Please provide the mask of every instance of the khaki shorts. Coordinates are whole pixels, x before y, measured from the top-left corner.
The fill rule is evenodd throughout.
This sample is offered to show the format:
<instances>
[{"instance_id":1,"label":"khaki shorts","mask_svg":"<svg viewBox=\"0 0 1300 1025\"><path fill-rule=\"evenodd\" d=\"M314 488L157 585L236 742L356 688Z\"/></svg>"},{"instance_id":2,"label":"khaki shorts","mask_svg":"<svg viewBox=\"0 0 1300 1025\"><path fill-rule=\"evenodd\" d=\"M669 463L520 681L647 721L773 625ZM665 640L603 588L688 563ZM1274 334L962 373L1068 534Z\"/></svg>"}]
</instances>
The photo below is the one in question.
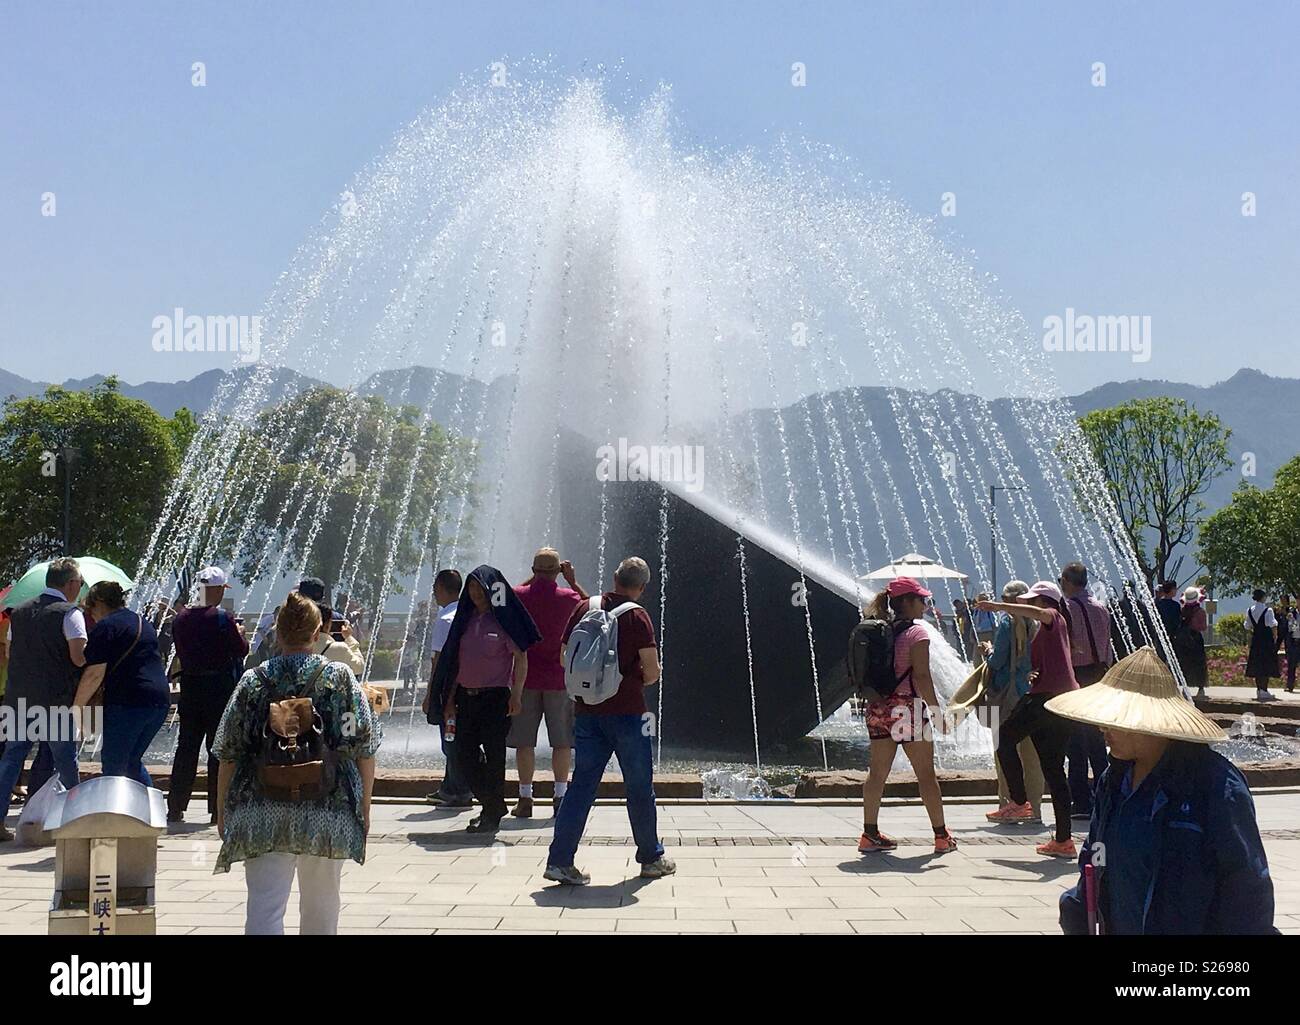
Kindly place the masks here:
<instances>
[{"instance_id":1,"label":"khaki shorts","mask_svg":"<svg viewBox=\"0 0 1300 1025\"><path fill-rule=\"evenodd\" d=\"M522 694L522 709L519 715L512 717L507 746L515 748L536 746L540 722L545 718L549 742L552 748L572 748L574 744L575 703L566 690L551 690L525 689Z\"/></svg>"}]
</instances>

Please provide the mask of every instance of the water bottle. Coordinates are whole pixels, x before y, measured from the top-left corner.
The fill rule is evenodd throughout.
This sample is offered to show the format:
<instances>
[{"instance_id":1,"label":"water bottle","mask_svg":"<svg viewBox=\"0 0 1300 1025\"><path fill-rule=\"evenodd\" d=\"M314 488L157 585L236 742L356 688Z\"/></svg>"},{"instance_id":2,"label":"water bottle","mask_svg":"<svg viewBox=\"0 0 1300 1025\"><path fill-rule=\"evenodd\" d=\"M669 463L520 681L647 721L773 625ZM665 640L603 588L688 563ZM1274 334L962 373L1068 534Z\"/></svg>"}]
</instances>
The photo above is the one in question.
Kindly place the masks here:
<instances>
[{"instance_id":1,"label":"water bottle","mask_svg":"<svg viewBox=\"0 0 1300 1025\"><path fill-rule=\"evenodd\" d=\"M447 741L454 741L455 737L455 725L456 721L454 716L447 719L444 726L444 736Z\"/></svg>"}]
</instances>

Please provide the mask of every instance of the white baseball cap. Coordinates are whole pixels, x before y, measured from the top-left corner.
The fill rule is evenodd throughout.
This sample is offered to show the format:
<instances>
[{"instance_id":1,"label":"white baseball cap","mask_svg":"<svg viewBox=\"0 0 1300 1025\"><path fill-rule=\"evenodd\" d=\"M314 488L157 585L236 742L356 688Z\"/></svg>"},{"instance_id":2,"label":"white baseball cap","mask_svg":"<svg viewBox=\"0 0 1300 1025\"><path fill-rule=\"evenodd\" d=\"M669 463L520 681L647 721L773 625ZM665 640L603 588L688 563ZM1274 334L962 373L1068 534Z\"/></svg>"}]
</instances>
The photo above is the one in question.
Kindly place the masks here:
<instances>
[{"instance_id":1,"label":"white baseball cap","mask_svg":"<svg viewBox=\"0 0 1300 1025\"><path fill-rule=\"evenodd\" d=\"M200 571L197 576L197 582L202 585L208 587L224 587L228 586L228 580L225 571L216 566L209 566Z\"/></svg>"}]
</instances>

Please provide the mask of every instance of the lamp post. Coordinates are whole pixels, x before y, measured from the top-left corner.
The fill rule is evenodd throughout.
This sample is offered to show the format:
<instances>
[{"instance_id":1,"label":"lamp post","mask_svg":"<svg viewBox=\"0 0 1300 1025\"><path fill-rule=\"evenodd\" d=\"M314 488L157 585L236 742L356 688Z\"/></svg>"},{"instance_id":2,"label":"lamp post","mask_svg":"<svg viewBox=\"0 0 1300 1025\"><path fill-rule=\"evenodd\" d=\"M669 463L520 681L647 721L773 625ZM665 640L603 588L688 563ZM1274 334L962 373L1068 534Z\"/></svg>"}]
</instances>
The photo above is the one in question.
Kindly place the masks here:
<instances>
[{"instance_id":1,"label":"lamp post","mask_svg":"<svg viewBox=\"0 0 1300 1025\"><path fill-rule=\"evenodd\" d=\"M996 511L996 495L998 491L1020 491L1028 489L1022 486L990 485L990 501L991 569L991 585L994 601L998 600L999 592L997 588Z\"/></svg>"},{"instance_id":2,"label":"lamp post","mask_svg":"<svg viewBox=\"0 0 1300 1025\"><path fill-rule=\"evenodd\" d=\"M70 491L72 464L73 459L79 454L75 447L65 444L60 446L59 453L63 466L64 482L63 553L65 557L70 557L71 551L71 538L70 515L71 506Z\"/></svg>"}]
</instances>

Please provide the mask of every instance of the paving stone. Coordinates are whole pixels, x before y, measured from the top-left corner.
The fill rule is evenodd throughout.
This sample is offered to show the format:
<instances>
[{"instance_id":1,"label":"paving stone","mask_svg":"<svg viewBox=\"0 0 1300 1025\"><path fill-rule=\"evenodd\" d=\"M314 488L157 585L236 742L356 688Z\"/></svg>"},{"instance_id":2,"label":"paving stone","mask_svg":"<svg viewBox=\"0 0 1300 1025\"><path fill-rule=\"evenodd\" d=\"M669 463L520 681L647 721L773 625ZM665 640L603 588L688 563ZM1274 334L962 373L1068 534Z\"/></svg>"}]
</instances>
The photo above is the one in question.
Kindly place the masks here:
<instances>
[{"instance_id":1,"label":"paving stone","mask_svg":"<svg viewBox=\"0 0 1300 1025\"><path fill-rule=\"evenodd\" d=\"M777 921L735 921L736 931L742 934L850 934L854 933L854 925L848 922L822 919L815 922Z\"/></svg>"},{"instance_id":2,"label":"paving stone","mask_svg":"<svg viewBox=\"0 0 1300 1025\"><path fill-rule=\"evenodd\" d=\"M666 911L680 921L716 921L723 917L737 923L749 921L790 922L792 912L786 909L766 907L754 908L729 907L723 912L717 907L679 907L674 909L655 909ZM824 914L824 910L812 909L805 909L810 915Z\"/></svg>"},{"instance_id":3,"label":"paving stone","mask_svg":"<svg viewBox=\"0 0 1300 1025\"><path fill-rule=\"evenodd\" d=\"M694 933L736 933L735 923L729 919L720 918L712 920L659 920L653 919L621 920L617 922L616 932L663 933L683 934Z\"/></svg>"},{"instance_id":4,"label":"paving stone","mask_svg":"<svg viewBox=\"0 0 1300 1025\"><path fill-rule=\"evenodd\" d=\"M459 930L481 932L495 929L502 919L498 916L476 918L468 916L452 917L448 915L438 915L416 916L390 916L384 924L394 924L403 929L416 929L441 930L445 928L453 928ZM536 921L531 926L537 928Z\"/></svg>"},{"instance_id":5,"label":"paving stone","mask_svg":"<svg viewBox=\"0 0 1300 1025\"><path fill-rule=\"evenodd\" d=\"M949 822L964 844L958 853L935 859L927 842L924 809L893 803L885 808L890 832L911 842L885 857L860 858L854 848L860 811L854 805L692 805L661 808L661 834L680 871L666 880L641 881L622 806L599 806L576 860L594 876L591 887L563 888L542 879L550 835L549 819L505 829L494 844L464 835L466 815L440 817L410 805L377 805L367 864L343 866L341 933L450 934L705 933L1024 933L1059 936L1057 900L1078 876L1074 865L1042 859L1033 852L1034 835L987 829L981 820L985 805L955 804ZM219 844L206 826L195 832L170 834L160 839L157 899L160 932L168 935L237 934L243 931L246 891L242 864L229 873L212 872ZM1300 930L1300 794L1259 794L1256 799L1277 895L1277 927L1288 934ZM0 852L0 934L44 934L54 871L51 850L7 847ZM286 914L286 932L297 932L297 891Z\"/></svg>"},{"instance_id":6,"label":"paving stone","mask_svg":"<svg viewBox=\"0 0 1300 1025\"><path fill-rule=\"evenodd\" d=\"M789 909L788 914L794 920L800 922L833 921L900 921L904 919L898 909L890 907L869 907L857 908L837 907L833 909L811 909L799 908Z\"/></svg>"},{"instance_id":7,"label":"paving stone","mask_svg":"<svg viewBox=\"0 0 1300 1025\"><path fill-rule=\"evenodd\" d=\"M972 929L963 923L946 918L931 918L929 919L874 921L855 920L849 923L855 932L866 934L927 933L972 933Z\"/></svg>"}]
</instances>

